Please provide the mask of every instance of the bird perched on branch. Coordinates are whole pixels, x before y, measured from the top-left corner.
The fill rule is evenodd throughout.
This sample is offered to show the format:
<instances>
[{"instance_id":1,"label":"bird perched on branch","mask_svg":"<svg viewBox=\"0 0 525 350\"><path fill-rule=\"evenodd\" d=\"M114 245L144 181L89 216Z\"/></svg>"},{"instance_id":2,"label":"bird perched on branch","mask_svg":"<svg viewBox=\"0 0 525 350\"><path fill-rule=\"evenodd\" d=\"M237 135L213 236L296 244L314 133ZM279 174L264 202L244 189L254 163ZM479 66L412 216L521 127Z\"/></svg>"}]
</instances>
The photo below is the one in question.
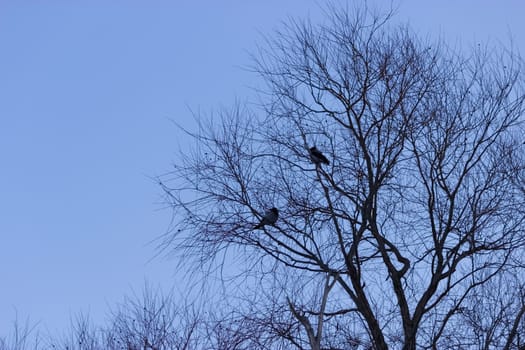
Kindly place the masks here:
<instances>
[{"instance_id":1,"label":"bird perched on branch","mask_svg":"<svg viewBox=\"0 0 525 350\"><path fill-rule=\"evenodd\" d=\"M254 229L260 229L264 227L262 226L269 225L274 225L277 220L279 216L279 212L277 208L273 207L267 211L261 220L260 223L255 226Z\"/></svg>"},{"instance_id":2,"label":"bird perched on branch","mask_svg":"<svg viewBox=\"0 0 525 350\"><path fill-rule=\"evenodd\" d=\"M328 165L330 164L329 160L314 146L309 149L309 153L311 161L317 166L321 165L321 163Z\"/></svg>"}]
</instances>

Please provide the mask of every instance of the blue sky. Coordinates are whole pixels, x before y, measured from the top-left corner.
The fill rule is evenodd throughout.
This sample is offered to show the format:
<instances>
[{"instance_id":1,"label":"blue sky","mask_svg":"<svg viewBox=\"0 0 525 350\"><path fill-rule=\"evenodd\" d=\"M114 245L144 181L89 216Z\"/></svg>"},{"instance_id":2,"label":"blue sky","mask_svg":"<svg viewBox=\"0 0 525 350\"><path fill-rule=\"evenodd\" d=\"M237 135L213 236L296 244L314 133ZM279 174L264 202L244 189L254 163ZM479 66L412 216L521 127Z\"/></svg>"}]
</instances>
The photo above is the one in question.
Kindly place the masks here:
<instances>
[{"instance_id":1,"label":"blue sky","mask_svg":"<svg viewBox=\"0 0 525 350\"><path fill-rule=\"evenodd\" d=\"M145 280L167 289L180 281L173 261L159 258L151 260L155 253L154 245L147 243L163 233L168 226L170 214L160 202L160 189L150 178L169 170L183 137L171 120L192 127L190 109L208 111L254 94L248 87L258 84L257 77L241 68L250 64L249 54L263 33L268 34L289 16L321 18L317 0L221 1L28 1L0 0L0 336L5 335L16 316L36 322L51 331L62 330L77 312L89 312L95 322L102 323L107 310L133 290L140 290ZM444 1L395 0L399 8L395 21L409 22L423 36L441 36L452 43L468 45L489 40L507 42L511 34L518 49L525 54L525 4L522 0L490 1L486 0ZM385 7L387 1L371 1Z\"/></svg>"}]
</instances>

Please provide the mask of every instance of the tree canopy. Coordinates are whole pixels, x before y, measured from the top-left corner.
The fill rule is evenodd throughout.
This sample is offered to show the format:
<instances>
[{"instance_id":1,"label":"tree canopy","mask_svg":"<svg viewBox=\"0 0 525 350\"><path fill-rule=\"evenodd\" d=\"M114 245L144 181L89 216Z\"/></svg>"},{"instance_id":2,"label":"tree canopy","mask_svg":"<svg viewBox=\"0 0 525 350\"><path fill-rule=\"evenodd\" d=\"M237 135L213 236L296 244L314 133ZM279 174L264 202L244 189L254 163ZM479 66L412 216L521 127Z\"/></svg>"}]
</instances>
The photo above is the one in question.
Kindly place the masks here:
<instances>
[{"instance_id":1,"label":"tree canopy","mask_svg":"<svg viewBox=\"0 0 525 350\"><path fill-rule=\"evenodd\" d=\"M391 14L377 14L365 8L330 9L325 24L293 21L265 41L254 58L253 69L265 82L257 104L238 104L209 118L198 116L199 130L186 132L196 141L193 150L182 155L171 174L159 180L175 213L175 223L163 247L173 249L195 265L219 265L227 259L234 260L245 281L259 285L252 291L253 304L243 303L236 317L250 324L262 350L280 344L284 348L343 349L429 348L436 349L520 349L525 347L523 314L525 310L523 285L525 174L523 113L525 97L522 60L517 53L505 47L480 47L455 49L441 41L422 40L406 26L394 25ZM279 210L278 220L253 230L272 206ZM313 160L310 148L315 146L328 162Z\"/></svg>"}]
</instances>

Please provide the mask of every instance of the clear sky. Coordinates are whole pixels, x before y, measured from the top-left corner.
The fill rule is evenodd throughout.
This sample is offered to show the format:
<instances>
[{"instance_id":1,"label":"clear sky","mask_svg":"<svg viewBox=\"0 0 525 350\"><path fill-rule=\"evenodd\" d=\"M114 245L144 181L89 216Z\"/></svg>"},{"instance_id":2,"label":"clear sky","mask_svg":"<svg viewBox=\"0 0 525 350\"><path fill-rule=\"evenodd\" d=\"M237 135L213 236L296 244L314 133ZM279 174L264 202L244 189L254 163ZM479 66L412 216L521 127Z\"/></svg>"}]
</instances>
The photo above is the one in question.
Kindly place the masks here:
<instances>
[{"instance_id":1,"label":"clear sky","mask_svg":"<svg viewBox=\"0 0 525 350\"><path fill-rule=\"evenodd\" d=\"M20 319L28 318L53 332L68 327L70 318L79 312L89 312L96 323L103 323L106 311L133 290L139 291L146 280L167 289L178 282L174 261L159 258L149 261L155 255L154 245L147 243L163 233L168 226L170 214L160 202L160 190L151 178L170 169L182 137L171 120L192 126L189 109L208 111L252 94L249 87L257 84L257 77L241 68L250 64L249 54L262 34L268 34L289 16L321 18L320 0L135 1L0 0L0 337L7 333L17 314ZM486 0L402 0L393 2L400 7L395 21L409 22L420 35L441 36L455 43L469 44L491 40L507 41L512 33L515 46L525 55L525 2L521 0L490 1ZM380 6L388 6L388 0L374 0Z\"/></svg>"}]
</instances>

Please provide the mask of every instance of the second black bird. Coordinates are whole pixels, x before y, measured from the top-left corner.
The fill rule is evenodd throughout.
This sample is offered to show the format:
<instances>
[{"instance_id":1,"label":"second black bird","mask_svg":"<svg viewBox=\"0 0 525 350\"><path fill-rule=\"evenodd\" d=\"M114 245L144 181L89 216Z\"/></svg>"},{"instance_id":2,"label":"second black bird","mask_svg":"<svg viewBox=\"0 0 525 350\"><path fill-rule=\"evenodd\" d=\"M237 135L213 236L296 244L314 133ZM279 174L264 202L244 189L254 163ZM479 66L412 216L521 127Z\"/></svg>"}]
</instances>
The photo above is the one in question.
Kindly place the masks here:
<instances>
[{"instance_id":1,"label":"second black bird","mask_svg":"<svg viewBox=\"0 0 525 350\"><path fill-rule=\"evenodd\" d=\"M314 146L309 149L309 153L311 161L315 164L318 165L324 164L329 165L330 163L328 159Z\"/></svg>"},{"instance_id":2,"label":"second black bird","mask_svg":"<svg viewBox=\"0 0 525 350\"><path fill-rule=\"evenodd\" d=\"M269 225L274 225L277 220L279 216L279 212L277 208L273 207L267 211L261 220L260 223L255 226L254 229L260 229L264 227L262 226Z\"/></svg>"}]
</instances>

